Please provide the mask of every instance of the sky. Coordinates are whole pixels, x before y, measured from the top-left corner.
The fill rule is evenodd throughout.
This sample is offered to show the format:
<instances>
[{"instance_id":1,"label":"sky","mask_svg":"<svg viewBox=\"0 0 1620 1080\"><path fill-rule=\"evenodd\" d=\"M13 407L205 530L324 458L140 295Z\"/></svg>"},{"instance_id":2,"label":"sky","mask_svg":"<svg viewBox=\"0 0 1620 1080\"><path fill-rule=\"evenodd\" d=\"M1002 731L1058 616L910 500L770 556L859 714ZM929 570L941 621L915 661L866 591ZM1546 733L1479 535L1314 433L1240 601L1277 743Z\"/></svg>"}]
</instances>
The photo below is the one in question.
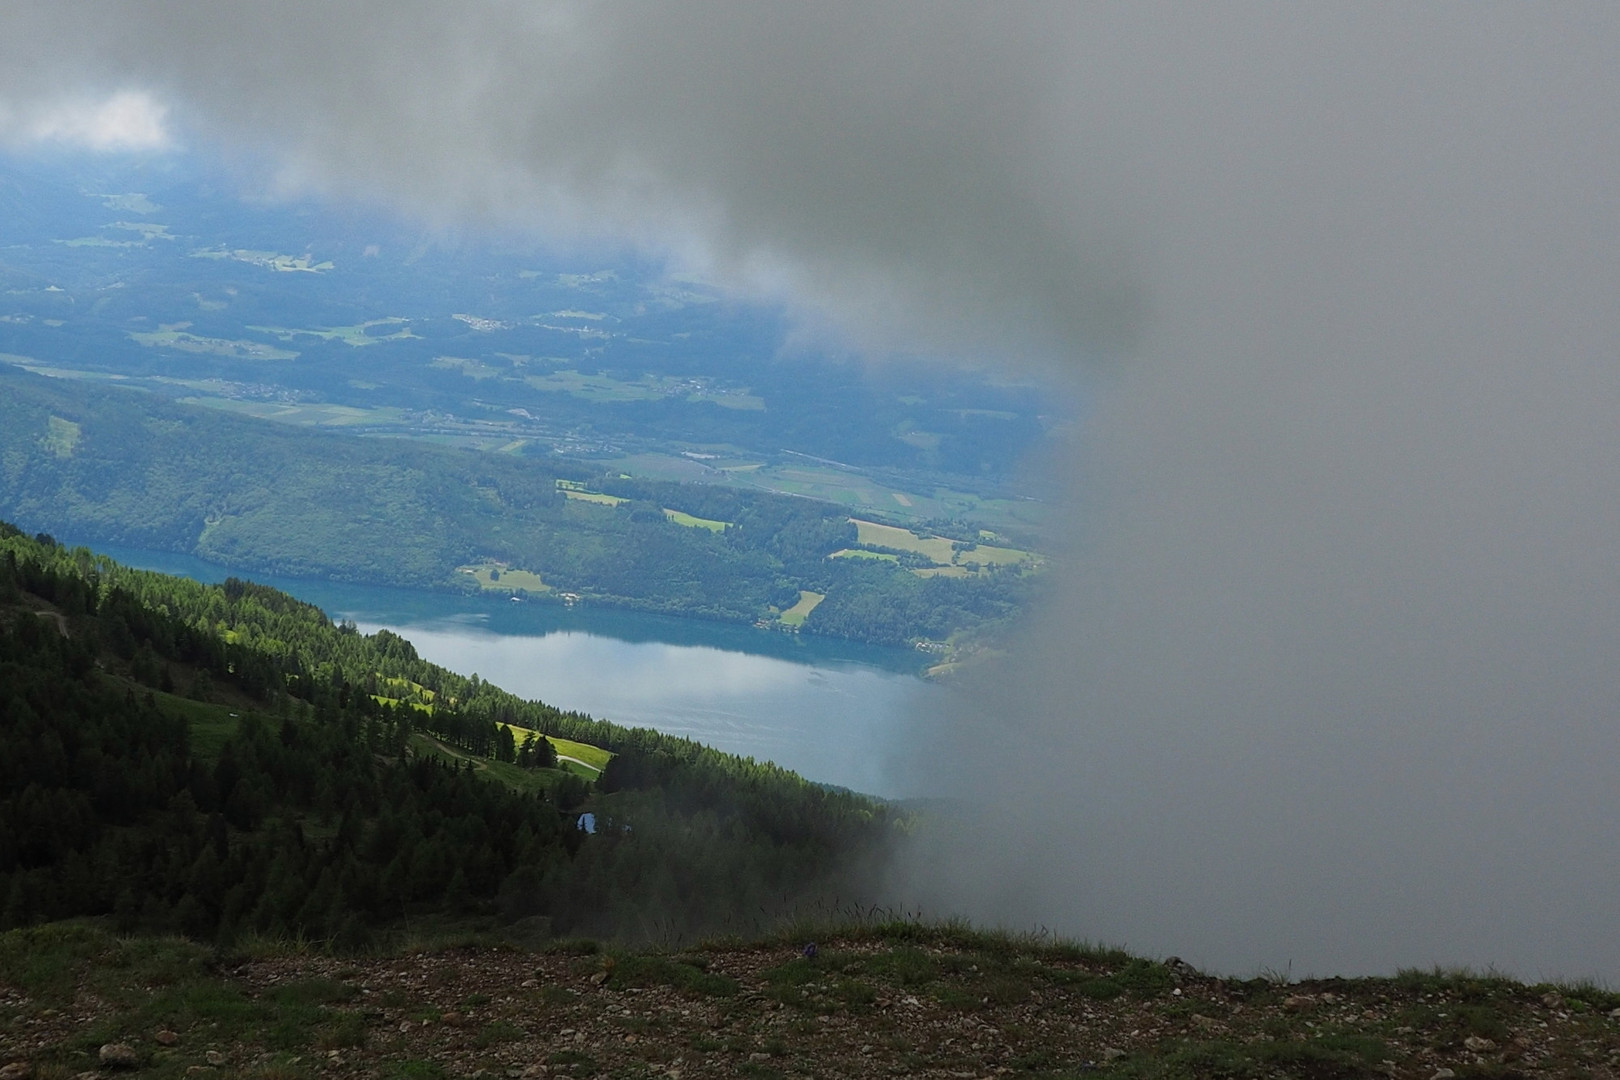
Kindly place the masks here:
<instances>
[{"instance_id":1,"label":"sky","mask_svg":"<svg viewBox=\"0 0 1620 1080\"><path fill-rule=\"evenodd\" d=\"M1496 965L1527 976L1620 977L1608 898L1619 894L1620 626L1620 271L1618 11L1611 5L749 3L109 2L0 7L0 138L17 145L79 144L112 152L198 145L254 164L265 187L578 242L631 242L743 294L787 301L806 323L879 359L893 350L1080 378L1091 404L1084 436L1054 467L1072 491L1053 586L1010 663L978 675L936 738L893 767L937 793L978 799L970 824L933 834L959 858L924 849L894 885L928 908L1117 942L1224 970L1356 973L1438 963Z\"/></svg>"}]
</instances>

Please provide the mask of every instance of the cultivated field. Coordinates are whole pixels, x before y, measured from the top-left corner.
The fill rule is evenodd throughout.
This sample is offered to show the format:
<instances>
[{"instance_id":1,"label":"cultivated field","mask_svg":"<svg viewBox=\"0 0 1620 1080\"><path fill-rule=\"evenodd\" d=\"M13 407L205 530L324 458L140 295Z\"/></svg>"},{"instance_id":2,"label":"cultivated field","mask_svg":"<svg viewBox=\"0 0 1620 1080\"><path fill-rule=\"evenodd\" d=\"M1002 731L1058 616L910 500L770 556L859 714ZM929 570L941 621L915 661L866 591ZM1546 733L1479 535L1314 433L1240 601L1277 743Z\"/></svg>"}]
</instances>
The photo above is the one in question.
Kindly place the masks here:
<instances>
[{"instance_id":1,"label":"cultivated field","mask_svg":"<svg viewBox=\"0 0 1620 1080\"><path fill-rule=\"evenodd\" d=\"M568 499L594 503L610 506L617 506L630 500L624 498L591 491L583 483L561 479L555 481L557 489Z\"/></svg>"},{"instance_id":2,"label":"cultivated field","mask_svg":"<svg viewBox=\"0 0 1620 1080\"><path fill-rule=\"evenodd\" d=\"M952 564L954 553L951 540L939 537L920 537L907 529L851 518L852 523L857 526L859 544L920 553L926 556L938 565Z\"/></svg>"},{"instance_id":3,"label":"cultivated field","mask_svg":"<svg viewBox=\"0 0 1620 1080\"><path fill-rule=\"evenodd\" d=\"M910 530L851 517L851 522L857 526L858 541L863 547L881 548L918 554L930 560L934 566L913 569L913 573L923 577L966 577L988 572L990 568L998 566L1020 566L1035 570L1042 561L1035 553L1019 549L980 543L966 546L940 536L921 536ZM844 548L829 557L841 558L898 559L888 552Z\"/></svg>"},{"instance_id":4,"label":"cultivated field","mask_svg":"<svg viewBox=\"0 0 1620 1080\"><path fill-rule=\"evenodd\" d=\"M801 590L798 602L790 608L781 613L778 620L785 625L795 627L802 626L810 614L825 598L824 594L805 590Z\"/></svg>"},{"instance_id":5,"label":"cultivated field","mask_svg":"<svg viewBox=\"0 0 1620 1080\"><path fill-rule=\"evenodd\" d=\"M539 574L525 570L511 568L498 562L485 562L458 567L456 572L472 577L482 589L492 591L542 593L551 591L551 586L543 582Z\"/></svg>"},{"instance_id":6,"label":"cultivated field","mask_svg":"<svg viewBox=\"0 0 1620 1080\"><path fill-rule=\"evenodd\" d=\"M682 526L707 529L713 532L720 533L731 523L719 520L702 518L669 508L663 508L666 518L675 523Z\"/></svg>"},{"instance_id":7,"label":"cultivated field","mask_svg":"<svg viewBox=\"0 0 1620 1080\"><path fill-rule=\"evenodd\" d=\"M832 553L828 558L846 558L898 562L898 557L891 553L870 551L859 549L846 548Z\"/></svg>"}]
</instances>

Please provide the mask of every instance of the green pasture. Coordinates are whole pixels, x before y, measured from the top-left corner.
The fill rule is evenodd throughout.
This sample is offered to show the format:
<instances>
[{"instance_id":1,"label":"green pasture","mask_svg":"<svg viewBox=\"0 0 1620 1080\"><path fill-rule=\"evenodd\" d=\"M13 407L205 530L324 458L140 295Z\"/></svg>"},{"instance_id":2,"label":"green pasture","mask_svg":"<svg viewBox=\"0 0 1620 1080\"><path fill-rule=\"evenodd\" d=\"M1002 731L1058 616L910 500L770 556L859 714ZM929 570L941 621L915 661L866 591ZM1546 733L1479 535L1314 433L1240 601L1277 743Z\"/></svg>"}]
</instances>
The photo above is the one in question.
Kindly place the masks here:
<instances>
[{"instance_id":1,"label":"green pasture","mask_svg":"<svg viewBox=\"0 0 1620 1080\"><path fill-rule=\"evenodd\" d=\"M410 680L400 677L384 677L379 679L380 686L390 693L371 695L377 703L397 706L408 706L416 710L430 714L434 711L436 692Z\"/></svg>"},{"instance_id":2,"label":"green pasture","mask_svg":"<svg viewBox=\"0 0 1620 1080\"><path fill-rule=\"evenodd\" d=\"M184 719L188 727L191 749L201 760L214 761L218 759L226 744L236 733L241 722L240 715L243 710L237 707L201 702L177 695L151 690L163 713Z\"/></svg>"},{"instance_id":3,"label":"green pasture","mask_svg":"<svg viewBox=\"0 0 1620 1080\"><path fill-rule=\"evenodd\" d=\"M1015 565L1039 562L1039 557L1031 552L1019 549L990 545L981 543L971 548L958 552L956 560L959 565L973 567L984 567L998 565Z\"/></svg>"},{"instance_id":4,"label":"green pasture","mask_svg":"<svg viewBox=\"0 0 1620 1080\"><path fill-rule=\"evenodd\" d=\"M381 677L380 684L390 689L400 690L418 697L427 702L432 702L436 696L436 691L403 677Z\"/></svg>"},{"instance_id":5,"label":"green pasture","mask_svg":"<svg viewBox=\"0 0 1620 1080\"><path fill-rule=\"evenodd\" d=\"M584 483L562 479L557 479L555 483L558 490L562 492L566 498L611 506L619 505L630 500L624 498L591 491Z\"/></svg>"},{"instance_id":6,"label":"green pasture","mask_svg":"<svg viewBox=\"0 0 1620 1080\"><path fill-rule=\"evenodd\" d=\"M543 735L560 758L572 759L568 761L559 761L559 766L592 780L601 773L613 756L611 752L593 745L553 736ZM512 732L517 745L521 747L531 734L539 734L529 729L513 725L502 725Z\"/></svg>"},{"instance_id":7,"label":"green pasture","mask_svg":"<svg viewBox=\"0 0 1620 1080\"><path fill-rule=\"evenodd\" d=\"M371 695L372 699L380 705L388 705L397 707L406 706L417 711L431 715L434 710L434 706L418 702L408 701L383 695Z\"/></svg>"},{"instance_id":8,"label":"green pasture","mask_svg":"<svg viewBox=\"0 0 1620 1080\"><path fill-rule=\"evenodd\" d=\"M486 562L457 567L457 573L469 575L479 584L481 589L496 591L518 591L538 593L551 591L551 587L543 582L540 575L531 571L511 568L499 563Z\"/></svg>"},{"instance_id":9,"label":"green pasture","mask_svg":"<svg viewBox=\"0 0 1620 1080\"><path fill-rule=\"evenodd\" d=\"M562 492L568 499L588 502L611 506L617 506L630 500L620 497L600 493L566 489Z\"/></svg>"},{"instance_id":10,"label":"green pasture","mask_svg":"<svg viewBox=\"0 0 1620 1080\"><path fill-rule=\"evenodd\" d=\"M934 565L926 568L914 568L912 572L921 577L943 577L962 578L984 573L997 566L1022 566L1036 569L1042 561L1035 553L1021 549L980 543L958 550L957 545L946 537L920 536L908 529L852 518L857 528L859 542L864 545L918 553L929 559ZM835 558L896 558L883 552L844 549L829 556Z\"/></svg>"},{"instance_id":11,"label":"green pasture","mask_svg":"<svg viewBox=\"0 0 1620 1080\"><path fill-rule=\"evenodd\" d=\"M430 735L416 733L410 736L409 746L415 754L457 764L470 762L476 772L501 783L512 790L528 794L548 792L557 778L557 770L537 770L520 768L514 764L476 756L453 747Z\"/></svg>"},{"instance_id":12,"label":"green pasture","mask_svg":"<svg viewBox=\"0 0 1620 1080\"><path fill-rule=\"evenodd\" d=\"M939 565L950 565L955 559L951 540L936 536L920 537L908 529L852 518L851 522L857 526L859 544L919 553Z\"/></svg>"},{"instance_id":13,"label":"green pasture","mask_svg":"<svg viewBox=\"0 0 1620 1080\"><path fill-rule=\"evenodd\" d=\"M802 626L810 614L825 598L824 594L801 589L798 602L780 614L779 621L785 625L795 627Z\"/></svg>"},{"instance_id":14,"label":"green pasture","mask_svg":"<svg viewBox=\"0 0 1620 1080\"><path fill-rule=\"evenodd\" d=\"M663 508L663 512L668 520L682 526L707 529L716 533L724 532L725 528L732 523L719 520L702 518L669 508Z\"/></svg>"},{"instance_id":15,"label":"green pasture","mask_svg":"<svg viewBox=\"0 0 1620 1080\"><path fill-rule=\"evenodd\" d=\"M891 553L869 551L858 549L842 549L831 554L828 558L843 558L898 562L898 556Z\"/></svg>"},{"instance_id":16,"label":"green pasture","mask_svg":"<svg viewBox=\"0 0 1620 1080\"><path fill-rule=\"evenodd\" d=\"M545 736L559 755L575 759L597 772L602 771L613 756L611 752L593 745L557 737Z\"/></svg>"}]
</instances>

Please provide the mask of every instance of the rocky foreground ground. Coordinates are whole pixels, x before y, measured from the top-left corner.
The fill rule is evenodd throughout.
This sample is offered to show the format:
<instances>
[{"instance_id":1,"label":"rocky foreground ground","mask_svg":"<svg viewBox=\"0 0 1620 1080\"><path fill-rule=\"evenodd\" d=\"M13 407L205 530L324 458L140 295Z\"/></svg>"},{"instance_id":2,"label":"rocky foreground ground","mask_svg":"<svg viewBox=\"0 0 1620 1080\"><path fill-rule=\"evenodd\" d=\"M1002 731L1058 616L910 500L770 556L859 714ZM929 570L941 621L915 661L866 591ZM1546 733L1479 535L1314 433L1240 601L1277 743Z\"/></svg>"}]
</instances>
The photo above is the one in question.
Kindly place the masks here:
<instances>
[{"instance_id":1,"label":"rocky foreground ground","mask_svg":"<svg viewBox=\"0 0 1620 1080\"><path fill-rule=\"evenodd\" d=\"M1620 1077L1620 996L1591 987L1534 986L1470 975L1409 974L1395 978L1296 982L1213 979L1176 961L1150 962L1118 953L907 924L852 930L828 940L704 946L681 952L615 953L586 942L559 943L542 952L503 947L454 947L354 960L281 947L233 957L174 940L118 939L90 926L57 926L0 935L0 1080L141 1076L278 1080L590 1077L1196 1077L1399 1078Z\"/></svg>"}]
</instances>

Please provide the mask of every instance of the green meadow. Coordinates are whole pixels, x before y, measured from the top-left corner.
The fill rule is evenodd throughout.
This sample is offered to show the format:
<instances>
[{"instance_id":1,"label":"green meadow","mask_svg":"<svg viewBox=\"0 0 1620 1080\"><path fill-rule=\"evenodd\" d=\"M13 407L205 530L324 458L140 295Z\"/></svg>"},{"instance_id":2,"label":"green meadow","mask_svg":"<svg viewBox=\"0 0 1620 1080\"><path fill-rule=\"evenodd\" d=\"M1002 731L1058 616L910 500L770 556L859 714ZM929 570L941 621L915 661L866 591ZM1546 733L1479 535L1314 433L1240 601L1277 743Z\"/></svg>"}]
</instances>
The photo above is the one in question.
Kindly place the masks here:
<instances>
[{"instance_id":1,"label":"green meadow","mask_svg":"<svg viewBox=\"0 0 1620 1080\"><path fill-rule=\"evenodd\" d=\"M879 552L846 548L832 553L828 558L839 559L838 558L898 562L898 556L887 552Z\"/></svg>"},{"instance_id":2,"label":"green meadow","mask_svg":"<svg viewBox=\"0 0 1620 1080\"><path fill-rule=\"evenodd\" d=\"M588 779L595 779L604 769L614 755L609 751L594 745L554 736L547 735L514 725L501 725L512 732L516 743L520 748L531 735L545 738L552 746L558 756L558 767Z\"/></svg>"},{"instance_id":3,"label":"green meadow","mask_svg":"<svg viewBox=\"0 0 1620 1080\"><path fill-rule=\"evenodd\" d=\"M716 533L722 533L731 522L703 518L668 508L663 508L663 512L668 520L682 526L707 529Z\"/></svg>"},{"instance_id":4,"label":"green meadow","mask_svg":"<svg viewBox=\"0 0 1620 1080\"><path fill-rule=\"evenodd\" d=\"M1042 560L1037 554L1025 550L982 543L964 544L945 537L919 534L909 529L851 517L850 522L857 526L857 539L862 548L847 548L833 553L830 558L864 559L900 561L895 552L905 552L922 556L934 564L927 567L913 567L911 572L920 577L966 578L988 573L994 567L1021 567L1032 570L1040 567ZM993 531L981 530L979 535L994 537Z\"/></svg>"},{"instance_id":5,"label":"green meadow","mask_svg":"<svg viewBox=\"0 0 1620 1080\"><path fill-rule=\"evenodd\" d=\"M824 594L806 590L801 590L798 602L780 614L779 620L783 625L794 627L801 627L808 617L825 598Z\"/></svg>"},{"instance_id":6,"label":"green meadow","mask_svg":"<svg viewBox=\"0 0 1620 1080\"><path fill-rule=\"evenodd\" d=\"M483 562L457 567L457 573L470 576L484 590L496 591L542 593L551 591L551 586L545 583L539 574L525 570L511 568L499 562Z\"/></svg>"}]
</instances>

